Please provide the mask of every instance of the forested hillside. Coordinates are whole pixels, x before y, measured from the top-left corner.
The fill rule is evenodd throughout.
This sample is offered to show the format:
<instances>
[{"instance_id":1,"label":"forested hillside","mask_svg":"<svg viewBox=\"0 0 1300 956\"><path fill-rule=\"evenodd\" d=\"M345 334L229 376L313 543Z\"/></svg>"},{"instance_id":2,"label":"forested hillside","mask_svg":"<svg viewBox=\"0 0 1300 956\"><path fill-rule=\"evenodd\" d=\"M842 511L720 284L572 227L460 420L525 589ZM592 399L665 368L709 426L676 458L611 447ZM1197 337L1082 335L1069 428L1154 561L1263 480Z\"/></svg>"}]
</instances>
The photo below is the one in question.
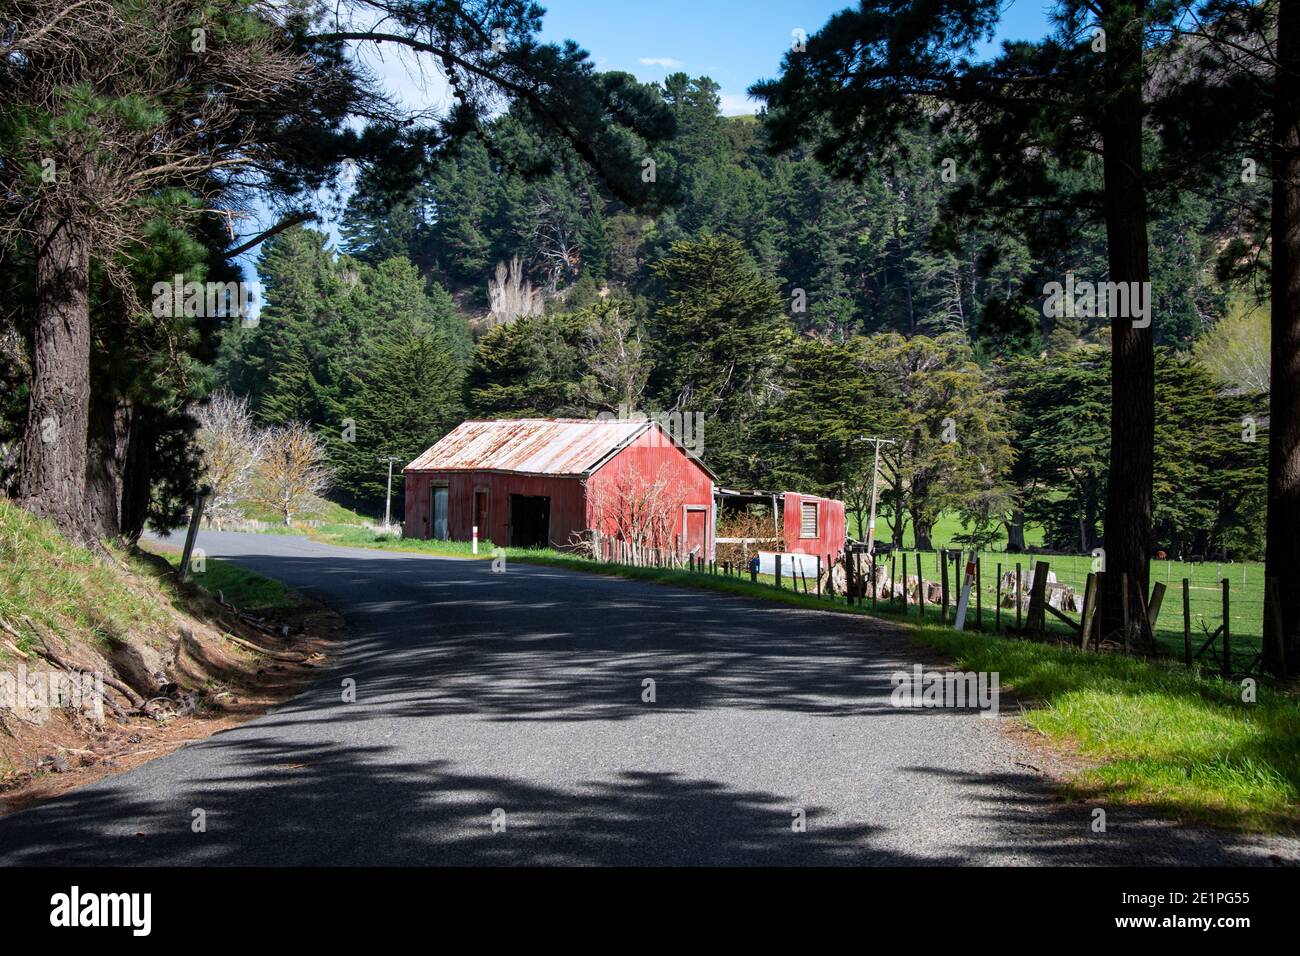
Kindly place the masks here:
<instances>
[{"instance_id":1,"label":"forested hillside","mask_svg":"<svg viewBox=\"0 0 1300 956\"><path fill-rule=\"evenodd\" d=\"M1045 286L1069 273L1093 282L1106 275L1105 229L1081 207L1013 221L964 203L958 179L938 157L968 156L972 146L952 130L916 129L888 155L864 157L855 181L835 178L802 148L774 151L762 121L721 115L716 84L679 73L646 88L672 112L677 134L654 153L653 182L662 203L646 213L616 200L574 156L512 113L497 117L412 184L392 188L382 170L362 171L346 209L340 250L311 228L294 228L267 241L258 262L268 301L255 328L231 326L223 336L217 374L268 425L302 418L318 426L338 470L334 496L375 514L382 508L386 456L409 460L465 416L590 415L601 412L678 410L703 415L705 456L730 484L799 488L844 497L860 517L869 491L866 433L901 439L885 455L884 515L898 541L909 526L923 548L940 513L957 513L976 540L992 540L1005 530L1014 548L1030 521L1055 548L1088 551L1101 541L1108 425L1107 315L1046 307ZM1174 552L1258 554L1262 522L1266 441L1242 441L1243 418L1265 419L1258 369L1267 374L1267 341L1251 336L1268 307L1219 277L1220 253L1236 239L1249 185L1241 182L1215 199L1189 194L1161 208L1152 225L1152 322L1160 358L1157 538ZM1059 174L1080 190L1101 171L1086 166ZM1226 348L1197 349L1210 336L1238 343L1232 365Z\"/></svg>"}]
</instances>

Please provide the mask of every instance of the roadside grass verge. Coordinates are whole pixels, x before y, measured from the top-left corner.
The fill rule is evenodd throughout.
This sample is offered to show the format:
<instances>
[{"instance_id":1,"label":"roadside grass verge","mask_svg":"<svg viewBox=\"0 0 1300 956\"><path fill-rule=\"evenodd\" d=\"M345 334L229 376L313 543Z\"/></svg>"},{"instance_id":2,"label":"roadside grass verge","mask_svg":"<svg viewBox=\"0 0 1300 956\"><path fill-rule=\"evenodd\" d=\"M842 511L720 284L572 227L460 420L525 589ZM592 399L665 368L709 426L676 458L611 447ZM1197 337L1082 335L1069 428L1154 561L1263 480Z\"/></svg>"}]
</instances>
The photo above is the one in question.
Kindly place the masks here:
<instances>
[{"instance_id":1,"label":"roadside grass verge","mask_svg":"<svg viewBox=\"0 0 1300 956\"><path fill-rule=\"evenodd\" d=\"M998 671L1002 684L1011 688L1026 705L1021 717L1026 724L1084 757L1092 765L1076 773L1064 787L1076 799L1109 800L1151 806L1175 818L1248 831L1300 831L1300 698L1261 686L1255 703L1244 703L1242 685L1188 671L1180 665L1145 661L1114 654L1084 653L1073 648L964 632L933 625L913 626L916 637L928 646L955 658L961 670Z\"/></svg>"},{"instance_id":2,"label":"roadside grass verge","mask_svg":"<svg viewBox=\"0 0 1300 956\"><path fill-rule=\"evenodd\" d=\"M148 587L122 587L125 574L141 580L152 579L152 571L146 563L115 550L110 553L119 566L97 559L89 550L69 543L49 524L38 520L7 499L0 497L0 616L25 635L16 645L25 652L30 650L33 639L19 623L24 614L50 630L73 633L105 646L137 626L162 626L168 618L162 593Z\"/></svg>"},{"instance_id":3,"label":"roadside grass verge","mask_svg":"<svg viewBox=\"0 0 1300 956\"><path fill-rule=\"evenodd\" d=\"M225 559L205 557L203 571L190 573L189 582L243 610L254 611L294 608L300 603L295 593L288 586L277 580L266 577ZM181 555L177 552L166 552L161 554L173 568L179 567Z\"/></svg>"},{"instance_id":4,"label":"roadside grass verge","mask_svg":"<svg viewBox=\"0 0 1300 956\"><path fill-rule=\"evenodd\" d=\"M350 524L360 526L366 523L367 519L359 513L328 499L312 496L298 517L302 520L312 520L327 524ZM297 534L296 528L283 526L282 516L272 510L250 502L245 502L240 505L239 509L245 519L265 522L269 527L262 532L289 534Z\"/></svg>"},{"instance_id":5,"label":"roadside grass verge","mask_svg":"<svg viewBox=\"0 0 1300 956\"><path fill-rule=\"evenodd\" d=\"M327 524L312 527L308 526L286 529L289 533L302 535L321 542L350 546L457 557L474 557L471 542L444 541L402 538L398 530L386 535L378 529L348 524ZM489 541L480 540L478 558L490 558L494 545Z\"/></svg>"},{"instance_id":6,"label":"roadside grass verge","mask_svg":"<svg viewBox=\"0 0 1300 956\"><path fill-rule=\"evenodd\" d=\"M0 494L0 676L17 688L25 667L28 679L62 671L103 674L103 713L90 720L88 701L47 696L0 699L0 814L28 806L241 723L289 697L318 676L331 640L347 631L339 616L276 581L219 559L209 558L194 584L180 585L172 571L179 562L178 549L154 545L155 550L78 546ZM213 591L240 607L272 611L277 629L217 607Z\"/></svg>"}]
</instances>

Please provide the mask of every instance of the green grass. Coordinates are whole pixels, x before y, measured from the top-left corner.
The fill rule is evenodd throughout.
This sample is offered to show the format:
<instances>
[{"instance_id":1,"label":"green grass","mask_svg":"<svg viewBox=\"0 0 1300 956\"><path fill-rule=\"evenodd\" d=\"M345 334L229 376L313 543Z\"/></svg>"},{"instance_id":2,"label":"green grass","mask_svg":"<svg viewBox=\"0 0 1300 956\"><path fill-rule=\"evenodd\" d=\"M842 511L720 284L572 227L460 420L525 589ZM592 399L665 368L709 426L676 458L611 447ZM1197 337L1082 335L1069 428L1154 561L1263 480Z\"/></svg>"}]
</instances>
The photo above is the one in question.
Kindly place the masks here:
<instances>
[{"instance_id":1,"label":"green grass","mask_svg":"<svg viewBox=\"0 0 1300 956\"><path fill-rule=\"evenodd\" d=\"M960 546L955 539L970 532L971 528L965 524L957 514L952 512L942 512L931 530L931 542L935 548ZM866 541L867 522L864 516L859 524L855 513L847 513L846 517L847 527L856 540ZM1041 547L1043 543L1043 533L1041 527L1030 524L1025 527L1025 544L1031 547ZM891 527L884 516L877 516L877 539L885 544L893 541ZM909 549L915 549L915 536L913 526L909 519L903 528L902 547ZM992 545L995 549L1004 550L1007 540L1004 528Z\"/></svg>"},{"instance_id":2,"label":"green grass","mask_svg":"<svg viewBox=\"0 0 1300 956\"><path fill-rule=\"evenodd\" d=\"M281 609L295 607L300 603L296 593L280 581L266 577L225 559L204 558L202 571L192 571L189 581L214 595L219 595L227 602L241 609L251 611ZM170 552L163 555L174 568L180 565L180 553Z\"/></svg>"},{"instance_id":3,"label":"green grass","mask_svg":"<svg viewBox=\"0 0 1300 956\"><path fill-rule=\"evenodd\" d=\"M299 522L310 521L339 525L352 525L361 526L371 519L326 498L314 498L295 519ZM300 527L284 527L282 516L275 512L251 502L245 502L239 507L245 519L266 522L276 530L270 533L296 534L300 532Z\"/></svg>"},{"instance_id":4,"label":"green grass","mask_svg":"<svg viewBox=\"0 0 1300 956\"><path fill-rule=\"evenodd\" d=\"M1222 621L1222 578L1229 579L1230 599L1229 623L1235 661L1240 653L1243 663L1260 650L1263 630L1264 598L1264 564L1251 561L1227 563L1205 562L1195 564L1153 559L1150 564L1150 581L1166 583L1167 591L1156 629L1156 639L1169 651L1181 657L1184 645L1182 615L1181 581L1188 577L1192 635L1195 651ZM1005 552L1006 538L1002 534L991 550L981 552L984 605L991 611L996 597L996 566L1001 563L1004 573L1020 563L1027 581L1037 560L1047 561L1060 583L1068 584L1081 595L1094 559L1088 555L1053 555L1009 554ZM963 547L953 539L970 531L955 513L943 513L932 530L932 543L936 549ZM909 574L915 574L915 544L912 526L908 522L903 537L903 550L908 556ZM926 579L939 580L938 550L922 553ZM1042 529L1030 524L1025 533L1027 547L1042 546ZM883 543L891 540L889 528L883 519L878 519L877 533ZM858 529L858 540L865 540L865 529ZM850 513L848 520L852 530L855 518Z\"/></svg>"},{"instance_id":5,"label":"green grass","mask_svg":"<svg viewBox=\"0 0 1300 956\"><path fill-rule=\"evenodd\" d=\"M956 659L961 670L998 671L1003 687L1010 686L1027 706L1022 720L1051 739L1074 747L1097 764L1075 775L1066 788L1078 798L1119 800L1151 806L1177 818L1248 830L1295 830L1300 828L1300 701L1293 695L1260 687L1256 703L1243 703L1241 685L1199 675L1177 665L1153 663L1118 655L1085 653L1070 648L954 631L931 624L913 628L922 642Z\"/></svg>"},{"instance_id":6,"label":"green grass","mask_svg":"<svg viewBox=\"0 0 1300 956\"><path fill-rule=\"evenodd\" d=\"M395 550L458 557L473 557L471 542L440 541L401 538L399 531L386 535L377 530L348 524L323 524L317 527L298 529L293 533L303 534L320 541L348 546ZM488 541L479 541L479 557L489 557L494 546Z\"/></svg>"},{"instance_id":7,"label":"green grass","mask_svg":"<svg viewBox=\"0 0 1300 956\"><path fill-rule=\"evenodd\" d=\"M72 545L47 522L40 521L8 500L0 496L0 616L26 636L19 646L26 651L31 638L19 622L23 614L56 632L105 645L134 629L165 625L168 619L164 596L150 585L154 581L151 567L114 551L118 565L95 557L87 549Z\"/></svg>"}]
</instances>

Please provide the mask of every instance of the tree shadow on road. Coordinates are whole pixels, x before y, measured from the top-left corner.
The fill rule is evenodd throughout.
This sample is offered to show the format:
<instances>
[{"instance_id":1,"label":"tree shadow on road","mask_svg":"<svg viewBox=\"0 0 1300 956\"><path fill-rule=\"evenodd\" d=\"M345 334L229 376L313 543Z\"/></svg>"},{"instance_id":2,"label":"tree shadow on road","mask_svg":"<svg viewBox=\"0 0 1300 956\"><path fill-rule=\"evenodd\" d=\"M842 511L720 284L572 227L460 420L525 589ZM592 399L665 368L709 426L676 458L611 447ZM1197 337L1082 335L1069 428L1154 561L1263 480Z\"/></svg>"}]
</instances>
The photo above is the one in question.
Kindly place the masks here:
<instances>
[{"instance_id":1,"label":"tree shadow on road","mask_svg":"<svg viewBox=\"0 0 1300 956\"><path fill-rule=\"evenodd\" d=\"M329 599L330 594L364 586L364 597L349 600L347 616L356 633L337 661L336 675L357 680L359 693L387 707L358 709L353 718L394 714L419 717L465 714L503 721L621 720L667 711L741 707L835 716L873 713L888 708L889 675L903 666L938 659L912 645L897 628L871 619L813 612L732 597L529 566L494 575L485 562L455 562L386 556L359 569L351 558L246 556L240 558ZM646 679L655 681L653 712L642 701Z\"/></svg>"},{"instance_id":2,"label":"tree shadow on road","mask_svg":"<svg viewBox=\"0 0 1300 956\"><path fill-rule=\"evenodd\" d=\"M980 851L992 862L1007 860L1029 861L1037 865L1170 866L1197 865L1209 866L1254 865L1286 862L1273 852L1275 840L1180 824L1141 807L1100 801L1063 801L1055 784L1049 778L1025 774L991 773L964 773L927 767L909 767L908 772L924 776L942 776L945 784L959 786L968 817L977 818L997 835L996 841L980 846L953 847L958 856ZM1095 829L1098 808L1104 812L1105 831ZM1016 793L1015 804L1007 803L1006 793ZM1290 845L1289 854L1294 854L1294 841L1281 841Z\"/></svg>"},{"instance_id":3,"label":"tree shadow on road","mask_svg":"<svg viewBox=\"0 0 1300 956\"><path fill-rule=\"evenodd\" d=\"M564 791L503 777L458 772L450 760L391 764L383 747L302 747L261 739L232 739L222 765L233 768L230 775L184 783L174 795L156 800L140 799L141 788L101 787L76 793L0 822L0 861L7 865L381 865L716 865L793 864L810 865L903 864L921 861L872 845L880 829L868 826L827 826L823 808L805 806L806 833L792 829L794 803L776 794L733 789L715 781L688 779L673 773L627 772ZM195 809L205 811L206 832L192 832ZM495 810L503 811L503 829L493 831ZM220 735L201 747L225 746Z\"/></svg>"}]
</instances>

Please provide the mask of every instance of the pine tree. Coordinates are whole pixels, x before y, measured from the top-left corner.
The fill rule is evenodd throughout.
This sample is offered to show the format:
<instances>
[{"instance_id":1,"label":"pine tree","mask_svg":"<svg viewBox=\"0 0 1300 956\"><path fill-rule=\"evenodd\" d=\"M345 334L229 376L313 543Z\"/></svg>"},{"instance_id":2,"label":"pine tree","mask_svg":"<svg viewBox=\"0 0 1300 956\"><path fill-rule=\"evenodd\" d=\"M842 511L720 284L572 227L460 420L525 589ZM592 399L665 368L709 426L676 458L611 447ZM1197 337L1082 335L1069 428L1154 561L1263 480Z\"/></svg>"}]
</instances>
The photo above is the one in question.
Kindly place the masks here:
<instances>
[{"instance_id":1,"label":"pine tree","mask_svg":"<svg viewBox=\"0 0 1300 956\"><path fill-rule=\"evenodd\" d=\"M580 383L584 373L581 356L584 327L581 318L569 313L552 314L528 317L494 328L478 342L467 380L468 405L474 414L486 417L539 417L580 415L586 412Z\"/></svg>"},{"instance_id":2,"label":"pine tree","mask_svg":"<svg viewBox=\"0 0 1300 956\"><path fill-rule=\"evenodd\" d=\"M775 283L763 276L737 239L705 235L697 240L674 243L668 255L654 266L654 274L665 289L665 298L651 319L656 341L655 366L650 388L664 409L703 415L711 462L722 475L743 470L747 426L776 395L778 374L793 337Z\"/></svg>"},{"instance_id":3,"label":"pine tree","mask_svg":"<svg viewBox=\"0 0 1300 956\"><path fill-rule=\"evenodd\" d=\"M353 420L356 429L349 434L327 432L330 463L335 468L335 487L343 498L376 514L383 507L387 475L386 457L399 459L394 466L394 496L400 504L401 469L463 419L461 398L464 369L454 358L444 333L437 329L398 321L368 343L363 359L350 373L334 415Z\"/></svg>"}]
</instances>

